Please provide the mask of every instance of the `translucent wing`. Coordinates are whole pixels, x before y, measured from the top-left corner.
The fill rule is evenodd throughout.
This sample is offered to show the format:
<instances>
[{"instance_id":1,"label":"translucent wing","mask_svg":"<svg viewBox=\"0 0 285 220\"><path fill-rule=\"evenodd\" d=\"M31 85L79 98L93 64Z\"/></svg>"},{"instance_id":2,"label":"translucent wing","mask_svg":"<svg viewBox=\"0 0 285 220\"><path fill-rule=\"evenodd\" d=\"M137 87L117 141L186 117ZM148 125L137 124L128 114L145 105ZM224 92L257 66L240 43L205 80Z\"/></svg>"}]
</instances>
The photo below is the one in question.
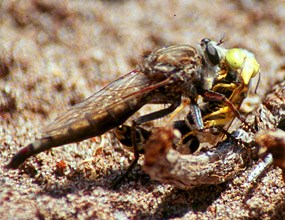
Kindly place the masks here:
<instances>
[{"instance_id":1,"label":"translucent wing","mask_svg":"<svg viewBox=\"0 0 285 220\"><path fill-rule=\"evenodd\" d=\"M103 113L112 107L113 108L125 101L126 97L132 96L132 94L137 94L130 98L138 97L138 99L144 95L143 92L141 94L137 93L144 88L150 85L150 81L142 72L138 70L134 70L118 79L105 87L85 100L79 103L74 106L57 118L49 125L45 129L44 127L43 136L51 136L59 134L63 129L72 125L84 119L88 118L88 115L95 114L99 115Z\"/></svg>"}]
</instances>

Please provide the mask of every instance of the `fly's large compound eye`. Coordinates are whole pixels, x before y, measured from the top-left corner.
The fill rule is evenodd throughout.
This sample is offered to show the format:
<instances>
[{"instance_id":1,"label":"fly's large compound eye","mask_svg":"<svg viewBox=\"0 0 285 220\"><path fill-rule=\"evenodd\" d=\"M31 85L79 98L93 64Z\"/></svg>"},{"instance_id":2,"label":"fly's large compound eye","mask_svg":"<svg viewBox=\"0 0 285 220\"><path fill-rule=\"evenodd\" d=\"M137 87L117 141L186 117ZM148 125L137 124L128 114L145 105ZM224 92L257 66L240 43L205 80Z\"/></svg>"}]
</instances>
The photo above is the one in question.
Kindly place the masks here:
<instances>
[{"instance_id":1,"label":"fly's large compound eye","mask_svg":"<svg viewBox=\"0 0 285 220\"><path fill-rule=\"evenodd\" d=\"M202 39L200 44L203 48L204 44L206 47L207 45L211 40L207 38L203 38L205 39Z\"/></svg>"},{"instance_id":2,"label":"fly's large compound eye","mask_svg":"<svg viewBox=\"0 0 285 220\"><path fill-rule=\"evenodd\" d=\"M219 64L220 60L220 58L217 50L214 45L210 44L209 45L209 41L208 44L206 46L205 51L210 61L213 65L215 65Z\"/></svg>"}]
</instances>

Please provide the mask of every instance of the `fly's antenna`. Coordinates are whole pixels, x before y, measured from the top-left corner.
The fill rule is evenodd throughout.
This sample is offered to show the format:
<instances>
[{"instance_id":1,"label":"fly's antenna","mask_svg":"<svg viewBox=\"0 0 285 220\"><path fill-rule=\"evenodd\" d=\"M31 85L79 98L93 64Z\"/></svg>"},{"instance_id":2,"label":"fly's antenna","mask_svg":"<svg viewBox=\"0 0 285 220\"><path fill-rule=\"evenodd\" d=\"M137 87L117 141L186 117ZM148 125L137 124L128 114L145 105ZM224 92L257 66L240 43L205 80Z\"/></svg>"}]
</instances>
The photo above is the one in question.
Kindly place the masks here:
<instances>
[{"instance_id":1,"label":"fly's antenna","mask_svg":"<svg viewBox=\"0 0 285 220\"><path fill-rule=\"evenodd\" d=\"M257 94L257 89L258 89L261 78L261 71L259 71L258 76L259 74L258 79L255 89L254 93Z\"/></svg>"},{"instance_id":2,"label":"fly's antenna","mask_svg":"<svg viewBox=\"0 0 285 220\"><path fill-rule=\"evenodd\" d=\"M227 41L229 39L226 39L226 34L224 33L218 42L217 45L220 45Z\"/></svg>"}]
</instances>

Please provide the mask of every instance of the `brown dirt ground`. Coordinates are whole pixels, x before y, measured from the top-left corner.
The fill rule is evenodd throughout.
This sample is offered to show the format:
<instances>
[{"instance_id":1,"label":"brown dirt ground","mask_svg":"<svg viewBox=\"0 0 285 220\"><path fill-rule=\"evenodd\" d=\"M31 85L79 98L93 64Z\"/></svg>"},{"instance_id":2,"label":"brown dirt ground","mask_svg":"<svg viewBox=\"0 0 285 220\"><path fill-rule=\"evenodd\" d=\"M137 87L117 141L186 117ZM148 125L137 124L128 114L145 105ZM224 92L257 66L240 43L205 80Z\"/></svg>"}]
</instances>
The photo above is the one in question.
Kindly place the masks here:
<instances>
[{"instance_id":1,"label":"brown dirt ground","mask_svg":"<svg viewBox=\"0 0 285 220\"><path fill-rule=\"evenodd\" d=\"M110 186L113 180L124 171L132 158L132 154L122 150L110 132L101 137L54 149L29 159L21 169L14 171L6 171L3 167L17 150L34 140L41 127L65 109L87 97L118 77L135 68L142 52L172 44L189 44L195 46L202 38L206 37L218 40L224 35L227 40L225 47L243 47L249 49L255 53L262 69L262 79L258 95L262 96L278 81L284 79L285 43L285 2L276 0L268 1L241 0L223 1L151 1L111 0L101 1L11 0L2 0L0 4L0 60L1 64L0 83L0 216L4 219L170 219L285 219L285 187L282 181L280 169L271 167L264 174L249 190L245 190L246 179L251 167L233 180L219 185L201 187L188 191L183 191L152 181L138 165L131 175L118 190L112 190Z\"/></svg>"}]
</instances>

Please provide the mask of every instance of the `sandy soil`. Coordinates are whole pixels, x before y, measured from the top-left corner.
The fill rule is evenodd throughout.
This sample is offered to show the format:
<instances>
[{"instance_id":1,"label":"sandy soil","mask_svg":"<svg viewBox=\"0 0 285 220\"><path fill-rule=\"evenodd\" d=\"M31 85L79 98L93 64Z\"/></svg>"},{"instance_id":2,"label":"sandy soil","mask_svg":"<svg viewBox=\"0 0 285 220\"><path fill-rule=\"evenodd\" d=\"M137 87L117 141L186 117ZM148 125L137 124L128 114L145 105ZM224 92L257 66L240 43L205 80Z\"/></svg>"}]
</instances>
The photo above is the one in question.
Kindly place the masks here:
<instances>
[{"instance_id":1,"label":"sandy soil","mask_svg":"<svg viewBox=\"0 0 285 220\"><path fill-rule=\"evenodd\" d=\"M105 85L135 68L142 54L146 51L174 44L189 44L195 46L204 37L219 40L223 35L227 40L224 47L244 47L254 52L262 68L262 78L259 91L261 98L277 81L284 80L285 42L285 2L276 0L270 1L239 0L226 1L188 1L184 0L170 1L133 1L129 0L83 1L29 0L31 1L2 0L0 4L0 59L1 65L0 82L0 216L5 219L170 219L285 219L285 186L282 180L280 169L271 167L251 187L246 188L246 179L251 167L231 181L218 185L204 186L188 191L178 190L169 185L164 185L149 179L139 165L117 191L110 188L112 181L123 173L132 159L132 155L121 148L110 131L100 137L54 149L29 159L19 170L7 171L2 168L17 150L36 139L42 127L54 118L64 109L72 106L97 91Z\"/></svg>"}]
</instances>

